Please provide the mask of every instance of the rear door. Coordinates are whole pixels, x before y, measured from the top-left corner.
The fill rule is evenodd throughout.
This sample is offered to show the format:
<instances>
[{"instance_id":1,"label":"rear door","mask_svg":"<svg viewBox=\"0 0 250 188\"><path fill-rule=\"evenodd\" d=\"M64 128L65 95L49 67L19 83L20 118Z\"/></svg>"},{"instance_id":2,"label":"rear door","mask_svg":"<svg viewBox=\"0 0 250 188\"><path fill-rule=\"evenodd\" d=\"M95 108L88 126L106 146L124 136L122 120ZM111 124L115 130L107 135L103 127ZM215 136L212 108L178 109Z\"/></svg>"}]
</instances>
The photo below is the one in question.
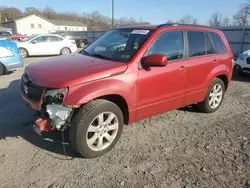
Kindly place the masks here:
<instances>
[{"instance_id":1,"label":"rear door","mask_svg":"<svg viewBox=\"0 0 250 188\"><path fill-rule=\"evenodd\" d=\"M63 46L63 41L64 39L60 37L56 36L49 36L48 39L48 48L50 52L48 53L51 54L60 54L61 49L65 46Z\"/></svg>"},{"instance_id":2,"label":"rear door","mask_svg":"<svg viewBox=\"0 0 250 188\"><path fill-rule=\"evenodd\" d=\"M209 36L205 32L201 31L186 31L186 38L188 46L188 59L186 67L187 67L187 84L185 101L185 105L187 105L204 100L207 90L207 78L213 69L217 61L217 57Z\"/></svg>"}]
</instances>

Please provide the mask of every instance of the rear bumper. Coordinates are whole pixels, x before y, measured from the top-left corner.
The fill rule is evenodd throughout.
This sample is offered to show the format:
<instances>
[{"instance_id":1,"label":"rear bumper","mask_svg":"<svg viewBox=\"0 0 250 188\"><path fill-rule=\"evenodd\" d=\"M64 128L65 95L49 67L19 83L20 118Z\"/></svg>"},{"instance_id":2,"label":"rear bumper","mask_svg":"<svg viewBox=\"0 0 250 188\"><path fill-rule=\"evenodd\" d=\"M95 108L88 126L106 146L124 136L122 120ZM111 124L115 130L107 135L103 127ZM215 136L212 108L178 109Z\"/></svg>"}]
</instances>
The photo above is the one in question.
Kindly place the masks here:
<instances>
[{"instance_id":1,"label":"rear bumper","mask_svg":"<svg viewBox=\"0 0 250 188\"><path fill-rule=\"evenodd\" d=\"M70 47L71 52L73 53L77 51L77 47L78 46L74 45Z\"/></svg>"}]
</instances>

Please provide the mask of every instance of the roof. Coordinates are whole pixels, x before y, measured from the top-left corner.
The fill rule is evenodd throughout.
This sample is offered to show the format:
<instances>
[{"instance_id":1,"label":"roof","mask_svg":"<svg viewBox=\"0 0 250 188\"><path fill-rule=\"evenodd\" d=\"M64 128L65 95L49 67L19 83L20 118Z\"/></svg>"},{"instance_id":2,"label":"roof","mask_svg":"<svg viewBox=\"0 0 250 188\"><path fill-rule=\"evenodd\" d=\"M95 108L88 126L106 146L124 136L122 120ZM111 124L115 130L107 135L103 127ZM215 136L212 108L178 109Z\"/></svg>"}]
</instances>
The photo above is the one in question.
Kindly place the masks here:
<instances>
[{"instance_id":1,"label":"roof","mask_svg":"<svg viewBox=\"0 0 250 188\"><path fill-rule=\"evenodd\" d=\"M55 25L66 26L87 26L85 24L77 21L71 21L57 20L47 20L50 22Z\"/></svg>"},{"instance_id":2,"label":"roof","mask_svg":"<svg viewBox=\"0 0 250 188\"><path fill-rule=\"evenodd\" d=\"M3 24L8 23L20 20L28 17L34 15L39 17L55 25L66 26L86 26L85 24L77 21L72 21L56 20L51 20L44 17L40 15L34 14L30 14L32 15L24 16L15 20L11 20L6 22L1 23Z\"/></svg>"},{"instance_id":3,"label":"roof","mask_svg":"<svg viewBox=\"0 0 250 188\"><path fill-rule=\"evenodd\" d=\"M168 24L152 25L127 25L119 26L116 28L121 29L137 29L154 30L159 28L168 27L178 27L180 29L185 29L187 28L200 30L209 29L211 31L213 31L218 29L206 26L200 25L186 24L170 23L172 24Z\"/></svg>"}]
</instances>

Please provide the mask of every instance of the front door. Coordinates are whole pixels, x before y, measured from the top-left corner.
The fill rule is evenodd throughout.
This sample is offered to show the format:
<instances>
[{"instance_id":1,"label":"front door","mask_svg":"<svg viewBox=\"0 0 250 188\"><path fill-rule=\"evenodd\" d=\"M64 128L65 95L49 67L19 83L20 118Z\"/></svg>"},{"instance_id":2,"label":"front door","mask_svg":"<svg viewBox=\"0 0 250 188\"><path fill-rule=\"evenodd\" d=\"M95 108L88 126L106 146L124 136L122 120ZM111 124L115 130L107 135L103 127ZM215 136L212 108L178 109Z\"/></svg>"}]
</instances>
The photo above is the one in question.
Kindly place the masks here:
<instances>
[{"instance_id":1,"label":"front door","mask_svg":"<svg viewBox=\"0 0 250 188\"><path fill-rule=\"evenodd\" d=\"M168 31L163 33L155 40L153 44L149 49L145 56L152 54L163 54L167 56L168 60L168 64L164 67L150 67L148 70L142 69L139 72L138 80L137 111L137 115L136 120L137 120L154 115L170 110L178 108L183 106L184 102L185 91L186 85L186 75L184 55L183 32L181 31Z\"/></svg>"},{"instance_id":2,"label":"front door","mask_svg":"<svg viewBox=\"0 0 250 188\"><path fill-rule=\"evenodd\" d=\"M30 55L46 55L50 53L50 49L48 47L48 36L39 36L33 39L33 40L29 42L29 46L28 50Z\"/></svg>"}]
</instances>

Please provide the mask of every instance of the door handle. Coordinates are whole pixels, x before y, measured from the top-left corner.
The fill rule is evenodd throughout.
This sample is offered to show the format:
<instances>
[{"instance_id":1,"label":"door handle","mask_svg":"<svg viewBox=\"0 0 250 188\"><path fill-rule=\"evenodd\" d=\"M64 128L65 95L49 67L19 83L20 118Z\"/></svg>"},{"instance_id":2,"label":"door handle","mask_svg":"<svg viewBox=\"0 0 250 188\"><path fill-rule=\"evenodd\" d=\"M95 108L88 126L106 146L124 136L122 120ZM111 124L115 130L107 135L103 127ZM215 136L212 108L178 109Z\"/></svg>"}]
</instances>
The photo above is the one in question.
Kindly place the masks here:
<instances>
[{"instance_id":1,"label":"door handle","mask_svg":"<svg viewBox=\"0 0 250 188\"><path fill-rule=\"evenodd\" d=\"M213 60L212 64L213 62L213 64L217 63L217 62L216 58L215 60Z\"/></svg>"},{"instance_id":2,"label":"door handle","mask_svg":"<svg viewBox=\"0 0 250 188\"><path fill-rule=\"evenodd\" d=\"M177 70L182 71L183 71L187 69L185 66L182 66Z\"/></svg>"}]
</instances>

